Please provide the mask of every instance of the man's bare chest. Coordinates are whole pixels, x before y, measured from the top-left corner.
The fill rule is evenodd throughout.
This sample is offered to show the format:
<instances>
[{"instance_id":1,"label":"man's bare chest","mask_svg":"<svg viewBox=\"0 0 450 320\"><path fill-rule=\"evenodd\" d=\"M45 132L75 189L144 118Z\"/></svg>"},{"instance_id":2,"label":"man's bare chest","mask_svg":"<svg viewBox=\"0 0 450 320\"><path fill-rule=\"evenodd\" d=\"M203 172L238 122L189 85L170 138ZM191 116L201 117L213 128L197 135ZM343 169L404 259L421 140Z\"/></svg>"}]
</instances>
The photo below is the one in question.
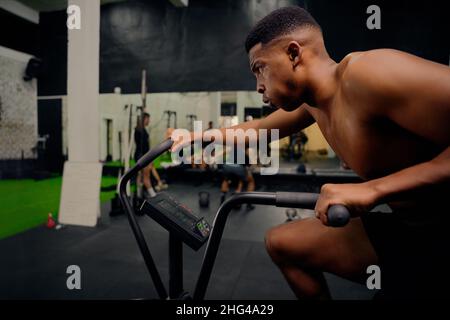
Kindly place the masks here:
<instances>
[{"instance_id":1,"label":"man's bare chest","mask_svg":"<svg viewBox=\"0 0 450 320\"><path fill-rule=\"evenodd\" d=\"M333 110L326 112L319 110L313 110L312 114L327 141L340 159L344 161L360 176L364 179L371 179L387 175L420 162L428 160L435 156L436 152L427 141L400 127L387 119L375 119L341 106Z\"/></svg>"}]
</instances>

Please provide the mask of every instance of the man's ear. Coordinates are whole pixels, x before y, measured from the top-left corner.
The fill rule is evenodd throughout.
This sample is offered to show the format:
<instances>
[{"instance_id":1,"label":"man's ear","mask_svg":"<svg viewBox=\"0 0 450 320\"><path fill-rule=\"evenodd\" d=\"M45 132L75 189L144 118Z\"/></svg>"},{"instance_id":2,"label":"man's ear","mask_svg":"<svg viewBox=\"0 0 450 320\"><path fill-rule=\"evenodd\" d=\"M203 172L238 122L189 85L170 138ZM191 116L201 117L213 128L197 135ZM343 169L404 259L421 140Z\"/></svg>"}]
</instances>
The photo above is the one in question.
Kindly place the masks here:
<instances>
[{"instance_id":1,"label":"man's ear","mask_svg":"<svg viewBox=\"0 0 450 320\"><path fill-rule=\"evenodd\" d=\"M295 41L291 41L288 45L287 49L287 53L291 62L292 62L293 66L294 67L295 67L299 64L300 64L302 52L302 48L300 44L299 43Z\"/></svg>"}]
</instances>

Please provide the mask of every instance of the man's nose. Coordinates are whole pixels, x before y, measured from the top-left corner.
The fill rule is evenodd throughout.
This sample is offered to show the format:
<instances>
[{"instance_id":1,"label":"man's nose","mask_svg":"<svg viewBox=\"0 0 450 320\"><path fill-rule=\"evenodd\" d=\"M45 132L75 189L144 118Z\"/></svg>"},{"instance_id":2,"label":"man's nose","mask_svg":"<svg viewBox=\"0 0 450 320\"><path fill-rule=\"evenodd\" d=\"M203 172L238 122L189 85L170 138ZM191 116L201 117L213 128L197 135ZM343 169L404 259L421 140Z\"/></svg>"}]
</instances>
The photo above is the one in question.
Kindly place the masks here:
<instances>
[{"instance_id":1,"label":"man's nose","mask_svg":"<svg viewBox=\"0 0 450 320\"><path fill-rule=\"evenodd\" d=\"M265 87L261 84L257 84L257 92L261 94L264 94L265 91Z\"/></svg>"}]
</instances>

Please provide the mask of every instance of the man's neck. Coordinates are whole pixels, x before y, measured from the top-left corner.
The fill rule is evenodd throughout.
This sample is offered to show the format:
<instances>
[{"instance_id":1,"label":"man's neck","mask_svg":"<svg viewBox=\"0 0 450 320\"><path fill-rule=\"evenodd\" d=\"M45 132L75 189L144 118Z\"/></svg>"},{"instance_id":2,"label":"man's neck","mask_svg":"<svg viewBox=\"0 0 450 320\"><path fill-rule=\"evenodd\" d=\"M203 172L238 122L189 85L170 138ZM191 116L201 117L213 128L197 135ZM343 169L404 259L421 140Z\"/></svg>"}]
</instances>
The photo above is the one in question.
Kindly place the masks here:
<instances>
[{"instance_id":1,"label":"man's neck","mask_svg":"<svg viewBox=\"0 0 450 320\"><path fill-rule=\"evenodd\" d=\"M335 95L338 85L337 76L336 78L338 64L330 58L326 59L321 59L313 62L310 67L308 86L305 102L309 105L321 109L325 109L329 106Z\"/></svg>"}]
</instances>

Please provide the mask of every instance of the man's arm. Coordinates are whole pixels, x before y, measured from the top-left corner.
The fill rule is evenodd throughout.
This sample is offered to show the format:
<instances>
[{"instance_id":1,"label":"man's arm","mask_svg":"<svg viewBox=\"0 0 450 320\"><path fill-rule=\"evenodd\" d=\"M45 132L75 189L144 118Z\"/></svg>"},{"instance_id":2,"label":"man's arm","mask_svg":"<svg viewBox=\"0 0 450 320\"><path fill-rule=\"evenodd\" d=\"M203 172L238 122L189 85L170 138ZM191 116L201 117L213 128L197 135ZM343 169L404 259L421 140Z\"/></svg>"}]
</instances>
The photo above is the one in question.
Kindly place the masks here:
<instances>
[{"instance_id":1,"label":"man's arm","mask_svg":"<svg viewBox=\"0 0 450 320\"><path fill-rule=\"evenodd\" d=\"M321 189L320 197L316 204L315 211L316 215L326 226L328 222L327 212L329 207L337 204L344 205L349 209L354 217L369 211L375 206L382 203L409 200L413 199L420 200L420 196L428 196L438 188L444 185L449 185L450 181L450 147L448 147L438 156L430 161L418 164L381 178L368 181L363 183L349 184L324 184Z\"/></svg>"},{"instance_id":2,"label":"man's arm","mask_svg":"<svg viewBox=\"0 0 450 320\"><path fill-rule=\"evenodd\" d=\"M385 177L368 182L375 190L379 201L383 201L411 196L422 190L442 184L450 183L450 68L418 57L394 50L379 50L378 54L367 58L367 63L377 67L381 65L384 67L367 73L372 74L373 85L379 84L375 89L386 102L392 101L394 103L385 103L382 109L375 111L380 115L386 117L398 125L413 133L426 139L438 147L442 147L444 151L432 160L405 169Z\"/></svg>"},{"instance_id":3,"label":"man's arm","mask_svg":"<svg viewBox=\"0 0 450 320\"><path fill-rule=\"evenodd\" d=\"M410 198L420 196L421 191L429 192L433 192L433 187L450 183L450 146L435 158L430 161L419 164L402 170L382 178L369 181L367 183L375 192L376 202L380 203L384 202L401 200Z\"/></svg>"},{"instance_id":4,"label":"man's arm","mask_svg":"<svg viewBox=\"0 0 450 320\"><path fill-rule=\"evenodd\" d=\"M315 123L315 120L309 112L302 106L293 111L289 112L279 109L271 114L265 118L259 120L258 129L266 129L270 132L271 129L279 129L279 133L280 139L295 133L306 128Z\"/></svg>"},{"instance_id":5,"label":"man's arm","mask_svg":"<svg viewBox=\"0 0 450 320\"><path fill-rule=\"evenodd\" d=\"M284 137L299 131L313 124L315 120L307 110L301 106L293 111L289 112L279 109L274 112L265 118L244 122L232 127L218 129L222 135L224 145L226 142L226 129L241 129L245 131L249 129L254 129L258 131L262 129L266 129L270 138L270 130L274 129L278 129L280 139ZM177 141L172 148L172 150L177 150L180 146L184 146L187 142L183 141ZM191 140L197 140L203 138L200 136L195 137L194 133L191 133ZM168 131L168 135L169 137L173 131ZM212 130L206 134L213 134ZM248 143L248 136L246 136L246 143ZM256 137L260 137L258 133Z\"/></svg>"}]
</instances>

